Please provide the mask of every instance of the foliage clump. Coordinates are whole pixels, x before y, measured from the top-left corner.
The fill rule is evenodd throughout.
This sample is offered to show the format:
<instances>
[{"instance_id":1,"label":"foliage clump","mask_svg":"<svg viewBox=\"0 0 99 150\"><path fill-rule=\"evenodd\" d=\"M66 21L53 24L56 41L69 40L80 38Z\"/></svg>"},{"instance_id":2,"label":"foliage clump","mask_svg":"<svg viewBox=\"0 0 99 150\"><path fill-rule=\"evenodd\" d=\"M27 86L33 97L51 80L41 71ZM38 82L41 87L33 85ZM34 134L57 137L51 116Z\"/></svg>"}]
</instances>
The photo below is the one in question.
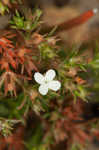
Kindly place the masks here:
<instances>
[{"instance_id":1,"label":"foliage clump","mask_svg":"<svg viewBox=\"0 0 99 150\"><path fill-rule=\"evenodd\" d=\"M99 90L98 77L99 55L98 46L94 44L96 49L93 57L89 59L86 55L82 47L78 48L75 46L69 47L65 47L62 43L61 39L56 35L54 29L49 33L42 33L40 32L43 27L43 23L40 19L42 12L40 9L36 9L32 10L28 8L25 12L21 7L23 3L20 1L12 1L8 0L6 4L4 0L0 3L0 15L6 15L6 13L12 13L9 23L7 28L1 31L0 38L0 133L1 135L0 140L2 143L0 146L0 150L4 150L7 144L9 145L8 149L11 150L14 148L15 150L19 149L20 150L24 149L31 150L49 150L58 149L58 146L66 145L64 149L82 149L82 146L86 146L87 141L92 141L92 135L96 136L96 132L98 134L97 125L95 130L91 127L92 123L87 122L86 118L88 117L84 111L85 107L90 100L91 102L91 94L97 94L95 90ZM50 91L44 96L39 93L38 89L38 85L34 79L35 72L39 72L43 74L50 69L55 70L57 77L61 84L61 88L57 91ZM92 119L87 119L95 123L92 116ZM93 73L96 79L92 78ZM91 80L95 80L96 82L91 82ZM88 46L85 48L88 49ZM87 125L86 127L85 122Z\"/></svg>"}]
</instances>

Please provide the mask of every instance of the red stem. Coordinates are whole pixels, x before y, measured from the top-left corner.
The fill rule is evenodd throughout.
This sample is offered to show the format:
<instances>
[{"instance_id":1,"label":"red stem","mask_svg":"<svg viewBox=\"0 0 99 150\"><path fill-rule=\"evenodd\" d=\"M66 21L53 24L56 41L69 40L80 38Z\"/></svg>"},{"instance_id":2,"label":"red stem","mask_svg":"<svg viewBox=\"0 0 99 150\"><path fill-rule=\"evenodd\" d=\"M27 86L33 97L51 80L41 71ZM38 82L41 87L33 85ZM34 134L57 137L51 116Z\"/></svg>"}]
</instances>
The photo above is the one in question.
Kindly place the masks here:
<instances>
[{"instance_id":1,"label":"red stem","mask_svg":"<svg viewBox=\"0 0 99 150\"><path fill-rule=\"evenodd\" d=\"M64 30L68 30L72 28L80 25L88 21L91 17L95 15L94 11L92 10L90 10L86 12L79 16L68 21L66 21L58 25L58 27L57 31L59 32Z\"/></svg>"}]
</instances>

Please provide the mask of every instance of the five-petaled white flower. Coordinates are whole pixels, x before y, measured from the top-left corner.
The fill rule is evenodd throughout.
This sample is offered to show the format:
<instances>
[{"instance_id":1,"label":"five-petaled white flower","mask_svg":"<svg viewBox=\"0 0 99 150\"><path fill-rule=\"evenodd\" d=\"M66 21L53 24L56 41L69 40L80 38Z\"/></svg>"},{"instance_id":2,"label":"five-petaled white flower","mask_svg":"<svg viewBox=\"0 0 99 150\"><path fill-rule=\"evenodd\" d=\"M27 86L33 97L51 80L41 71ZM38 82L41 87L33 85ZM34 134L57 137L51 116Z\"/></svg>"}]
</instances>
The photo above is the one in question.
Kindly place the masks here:
<instances>
[{"instance_id":1,"label":"five-petaled white flower","mask_svg":"<svg viewBox=\"0 0 99 150\"><path fill-rule=\"evenodd\" d=\"M56 91L60 89L61 85L62 84L58 81L56 80L52 80L55 78L56 74L56 72L52 69L51 69L47 71L45 75L40 74L42 73L37 72L34 74L34 78L36 81L36 82L40 84L39 90L40 94L45 95L47 94L49 89L54 90L52 91Z\"/></svg>"}]
</instances>

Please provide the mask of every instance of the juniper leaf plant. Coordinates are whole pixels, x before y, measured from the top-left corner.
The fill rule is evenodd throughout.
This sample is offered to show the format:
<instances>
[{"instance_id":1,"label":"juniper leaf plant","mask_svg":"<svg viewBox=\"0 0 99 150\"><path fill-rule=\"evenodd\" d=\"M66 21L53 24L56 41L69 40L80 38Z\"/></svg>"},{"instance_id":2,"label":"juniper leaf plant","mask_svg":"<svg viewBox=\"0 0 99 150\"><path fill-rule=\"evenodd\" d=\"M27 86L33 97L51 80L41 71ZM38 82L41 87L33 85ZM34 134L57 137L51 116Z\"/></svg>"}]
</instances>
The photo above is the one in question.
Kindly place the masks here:
<instances>
[{"instance_id":1,"label":"juniper leaf plant","mask_svg":"<svg viewBox=\"0 0 99 150\"><path fill-rule=\"evenodd\" d=\"M32 17L28 18L23 14L25 13L20 13L19 5L20 4L16 3L17 7L13 12L13 14L9 23L8 29L1 32L0 37L0 131L3 136L9 136L8 140L2 139L5 143L11 146L15 143L14 145L19 145L12 139L20 137L20 141L19 144L21 149L23 147L22 142L24 139L24 147L30 150L49 150L57 145L61 141L66 140L68 144L69 142L73 145L75 141L84 144L86 139L91 140L90 136L83 130L82 125L80 129L80 127L73 122L75 122L74 117L78 122L79 114L82 110L81 103L85 104L86 100L88 103L88 101L92 91L89 90L92 85L89 81L90 80L84 77L89 75L89 70L93 70L97 74L99 71L97 71L98 67L99 57L98 50L94 58L89 61L86 56L83 55L80 48L73 47L69 48L69 49L62 44L59 38L55 35L55 31L48 33L40 34L40 28L44 27L40 19L42 12L40 9L36 9L36 11L30 11L26 12ZM28 130L28 134L25 135L25 130ZM75 146L71 146L72 149L75 149ZM26 129L29 125L30 129ZM63 127L65 132L63 134ZM21 131L20 133L16 130ZM10 1L10 6L12 3ZM14 135L17 134L17 137ZM92 78L90 75L90 79ZM12 132L12 136L10 135Z\"/></svg>"}]
</instances>

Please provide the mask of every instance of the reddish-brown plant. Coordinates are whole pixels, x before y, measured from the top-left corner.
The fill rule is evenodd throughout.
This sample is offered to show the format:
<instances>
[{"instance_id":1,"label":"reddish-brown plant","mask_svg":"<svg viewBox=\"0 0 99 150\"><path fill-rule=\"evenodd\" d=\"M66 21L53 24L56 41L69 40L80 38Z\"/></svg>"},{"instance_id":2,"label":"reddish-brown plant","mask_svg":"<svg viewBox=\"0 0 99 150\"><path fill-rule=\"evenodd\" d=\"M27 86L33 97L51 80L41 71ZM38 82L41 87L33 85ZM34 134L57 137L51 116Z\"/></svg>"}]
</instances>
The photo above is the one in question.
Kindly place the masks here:
<instances>
[{"instance_id":1,"label":"reddish-brown plant","mask_svg":"<svg viewBox=\"0 0 99 150\"><path fill-rule=\"evenodd\" d=\"M71 144L72 145L73 143L77 143L81 144L85 146L86 141L90 141L92 140L91 131L90 133L90 128L82 123L83 121L83 120L80 115L83 113L83 109L82 104L83 106L82 102L78 101L76 105L72 105L74 104L68 106L67 108L66 106L62 112L62 116L63 114L64 119L58 120L56 123L56 130L59 131L57 130L61 131L56 133L58 133L58 136L56 136L56 140L57 142L62 141L64 141L65 140L67 145L66 145L69 149ZM62 134L59 135L59 133L60 133Z\"/></svg>"},{"instance_id":2,"label":"reddish-brown plant","mask_svg":"<svg viewBox=\"0 0 99 150\"><path fill-rule=\"evenodd\" d=\"M16 83L20 84L21 85L20 81L21 79L25 79L27 80L31 78L33 69L35 71L37 71L38 70L34 63L33 58L33 50L26 47L24 45L22 46L16 42L17 34L13 34L8 32L7 33L5 32L0 38L0 69L2 73L1 72L0 81L0 86L1 88L4 82L4 90L6 95L9 90L10 92L14 91L14 95L16 95ZM28 78L27 76L28 74Z\"/></svg>"},{"instance_id":3,"label":"reddish-brown plant","mask_svg":"<svg viewBox=\"0 0 99 150\"><path fill-rule=\"evenodd\" d=\"M11 136L4 138L4 137L0 139L0 150L5 150L7 148L9 150L13 150L11 149L18 150L23 150L24 148L23 140L24 134L24 127L23 126L19 126L16 130Z\"/></svg>"}]
</instances>

